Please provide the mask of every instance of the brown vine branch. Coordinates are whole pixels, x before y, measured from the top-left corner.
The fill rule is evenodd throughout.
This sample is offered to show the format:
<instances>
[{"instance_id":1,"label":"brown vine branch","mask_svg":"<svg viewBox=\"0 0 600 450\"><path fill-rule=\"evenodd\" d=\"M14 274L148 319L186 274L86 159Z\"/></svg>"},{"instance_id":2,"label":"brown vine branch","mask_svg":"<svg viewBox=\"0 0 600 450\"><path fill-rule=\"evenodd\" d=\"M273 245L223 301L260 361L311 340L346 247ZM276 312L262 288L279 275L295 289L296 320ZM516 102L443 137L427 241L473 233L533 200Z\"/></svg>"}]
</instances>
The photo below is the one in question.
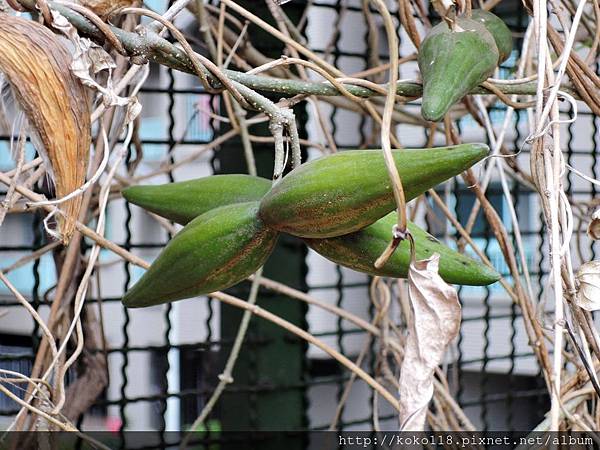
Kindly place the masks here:
<instances>
[{"instance_id":1,"label":"brown vine branch","mask_svg":"<svg viewBox=\"0 0 600 450\"><path fill-rule=\"evenodd\" d=\"M129 32L109 24L110 31L118 38L129 57L137 57L163 65L182 72L197 74L196 68L184 50L161 37L154 31L147 27L140 27L137 32ZM234 70L224 69L223 72L232 80L244 85L250 89L287 95L294 95L298 94L324 96L341 96L340 91L330 83L324 83L271 77L248 74ZM48 5L63 15L81 34L91 38L97 42L104 43L107 39L104 33L93 23L81 14L57 2L49 1ZM533 81L515 85L493 84L502 94L536 95L536 83ZM419 98L422 93L422 87L420 83L416 81L399 81L396 85L396 94L404 97ZM366 87L350 84L343 84L346 91L355 96L365 98L382 97L382 90L373 90ZM19 4L29 11L36 11L36 0L18 0ZM207 79L215 89L222 87L214 75L204 68ZM481 86L474 89L470 94L494 94ZM576 95L572 88L562 85L561 90ZM386 91L388 85L384 84L380 86Z\"/></svg>"}]
</instances>

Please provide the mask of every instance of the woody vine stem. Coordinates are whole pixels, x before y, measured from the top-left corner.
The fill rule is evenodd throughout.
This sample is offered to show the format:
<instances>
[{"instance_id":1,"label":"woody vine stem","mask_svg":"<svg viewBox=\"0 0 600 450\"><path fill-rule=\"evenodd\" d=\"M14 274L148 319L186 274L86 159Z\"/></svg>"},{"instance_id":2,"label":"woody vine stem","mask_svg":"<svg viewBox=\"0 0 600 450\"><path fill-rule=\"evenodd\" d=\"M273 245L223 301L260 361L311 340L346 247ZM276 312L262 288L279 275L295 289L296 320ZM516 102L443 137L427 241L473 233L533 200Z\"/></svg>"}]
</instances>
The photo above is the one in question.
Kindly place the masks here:
<instances>
[{"instance_id":1,"label":"woody vine stem","mask_svg":"<svg viewBox=\"0 0 600 450\"><path fill-rule=\"evenodd\" d=\"M590 315L571 303L575 287L569 241L573 231L573 216L587 207L566 197L560 180L565 168L560 145L560 121L557 97L583 100L596 115L600 111L599 78L588 66L596 57L600 35L597 31L587 59L572 52L579 26L599 30L600 9L594 0L594 18L584 13L585 1L563 0L574 11L571 26L558 10L556 1L535 0L524 2L534 19L525 36L516 80L490 79L470 93L494 96L478 98L461 113L472 115L490 137L496 157L508 153L503 145L513 107L531 106L529 102L517 102L517 95L536 102L530 116L531 171L524 170L515 160L489 159L482 184L470 172L464 176L478 196L468 223L463 228L434 190L429 194L461 235L459 246L469 245L488 265L487 257L470 235L480 206L484 212L504 254L511 276L500 281L511 299L522 307L527 334L546 379L552 402L549 418L537 428L557 430L565 417L583 429L593 428L599 418L580 406L595 394L588 381L596 376L600 351L598 337ZM335 151L335 140L325 125L318 104L324 102L368 116L379 128L379 140L386 151L401 144L394 132L396 122L426 127L431 144L436 133L443 133L450 144L458 139L450 122L440 125L427 123L404 108L404 104L421 96L422 88L419 80L395 80L400 64L414 60L414 55L397 58L387 65L376 62L364 72L348 76L305 47L300 33L277 4L266 0L277 26L271 26L233 1L223 0L217 8L200 1L179 0L162 16L138 8L116 12L120 26L109 25L88 10L63 1L13 0L9 2L31 12L56 10L76 28L79 33L112 50L119 64L113 93L118 94L134 84L141 68L149 61L198 76L207 92L222 92L228 107L228 118L214 115L217 120L230 121L233 129L175 162L166 164L149 175L140 176L129 170L126 177L116 172L116 163L108 167L102 184L92 183L100 192L86 191L87 202L93 206L91 217L103 218L107 202L125 186L153 176L161 175L240 134L248 166L254 172L252 142L274 142L275 152L275 180L282 174L285 156L285 142L289 142L294 165L300 164L300 144L327 151L326 146L299 138L291 106L305 100L313 107L329 151ZM505 228L484 196L492 171L499 170L505 198L512 204L506 176L538 190L550 235L552 295L554 306L551 340L539 322L530 281L525 271L527 266L515 211L511 210L521 271ZM258 307L220 292L211 295L216 299L245 310L247 320L253 314L269 320L324 350L369 385L395 408L398 400L389 392L397 381L389 374L387 351L398 361L402 359L404 335L391 321L378 319L386 316L388 303L372 298L378 320L371 324L348 312L258 275L254 280L252 301L258 285L323 309L350 322L383 342L375 378L360 369L361 357L355 363L309 333ZM57 428L73 430L73 423L62 417L64 373L74 356L66 364L59 357L52 326L47 326L35 311L30 311L45 335L31 377L2 373L12 383L26 385L28 394L14 427L21 430L35 425L25 423L26 412L43 418ZM55 214L57 207L47 203L30 188L44 173L40 159L25 164L20 158L16 170L0 174L0 183L9 186L10 197L0 208L0 225L5 215L17 211L19 196L38 203L36 207ZM77 317L69 328L77 337L79 353L84 340L79 317L99 247L107 248L124 261L146 268L149 264L103 236L102 221L94 231L81 220L75 224L79 234L89 238L97 245L89 259L73 307ZM434 386L435 412L429 412L428 420L433 429L475 429L450 393L443 371L438 371ZM286 55L272 61L250 46L242 45L250 22L279 39L286 47ZM194 52L184 36L172 23L186 7L195 13L211 59ZM417 49L420 43L414 15L427 27L430 22L421 9L420 1L399 3L399 19ZM392 19L384 1L365 1L364 13L370 28L369 45L374 46L377 40L369 4L374 5L385 22L391 55L397 50ZM500 133L494 131L484 102L497 98L510 108ZM65 300L69 268L84 260L76 245L71 245L54 301ZM9 285L6 273L57 248L52 243L8 267L0 268L0 280ZM417 207L428 208L427 202L406 208L401 191L394 191L399 208L398 223L400 230ZM109 128L117 123L113 107L99 106L91 118ZM547 6L558 12L565 41L548 22ZM274 137L253 136L250 126L267 121ZM377 279L377 296L388 299L393 296L391 286ZM52 385L46 376L48 368L43 362L49 355L59 379ZM99 135L95 147L109 152L117 146L116 138L106 144ZM140 13L156 19L150 26L138 26ZM324 82L308 81L308 70L323 76ZM284 98L276 103L266 98L263 93L278 93ZM562 352L566 338L580 352ZM177 39L177 45L162 37L167 27ZM10 290L27 309L27 301L15 288ZM572 363L578 370L567 376L564 362ZM234 354L224 374L229 375L235 362ZM387 72L392 84L382 83L381 75ZM172 232L173 226L155 218L163 227ZM232 60L241 70L226 69ZM520 276L525 275L527 290L521 286ZM493 0L483 4L489 8L498 2ZM574 339L564 331L575 329ZM548 346L551 342L555 351L551 357ZM259 111L247 118L246 110ZM297 75L286 69L295 65ZM201 413L199 423L211 411ZM231 17L230 10L243 18ZM340 412L345 396L337 407ZM586 217L579 213L580 223Z\"/></svg>"}]
</instances>

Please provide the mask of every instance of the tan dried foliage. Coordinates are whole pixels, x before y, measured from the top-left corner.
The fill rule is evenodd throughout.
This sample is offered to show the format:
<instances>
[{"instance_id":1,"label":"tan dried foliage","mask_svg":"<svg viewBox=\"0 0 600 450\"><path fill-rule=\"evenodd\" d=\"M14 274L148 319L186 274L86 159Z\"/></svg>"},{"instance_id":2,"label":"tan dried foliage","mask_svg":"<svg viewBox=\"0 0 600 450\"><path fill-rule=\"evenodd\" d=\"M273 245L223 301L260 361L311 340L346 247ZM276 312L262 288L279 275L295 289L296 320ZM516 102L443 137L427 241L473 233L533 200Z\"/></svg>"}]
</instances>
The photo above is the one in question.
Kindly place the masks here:
<instances>
[{"instance_id":1,"label":"tan dried foliage","mask_svg":"<svg viewBox=\"0 0 600 450\"><path fill-rule=\"evenodd\" d=\"M594 211L592 215L591 220L588 226L587 233L589 237L595 240L600 240L600 207Z\"/></svg>"},{"instance_id":2,"label":"tan dried foliage","mask_svg":"<svg viewBox=\"0 0 600 450\"><path fill-rule=\"evenodd\" d=\"M424 431L427 410L434 391L434 373L437 366L441 364L449 345L460 331L461 309L456 289L444 281L439 275L439 254L435 253L428 259L410 262L408 277L409 297L414 318L409 325L409 331L405 345L405 353L401 369L399 396L400 396L400 417L401 431Z\"/></svg>"},{"instance_id":3,"label":"tan dried foliage","mask_svg":"<svg viewBox=\"0 0 600 450\"><path fill-rule=\"evenodd\" d=\"M139 0L80 0L79 3L93 11L96 14L101 17L108 17L114 12L120 9L128 7L136 7L140 5L141 1Z\"/></svg>"},{"instance_id":4,"label":"tan dried foliage","mask_svg":"<svg viewBox=\"0 0 600 450\"><path fill-rule=\"evenodd\" d=\"M72 58L64 44L46 28L35 22L0 13L0 70L6 77L11 86L16 99L29 121L34 142L50 166L48 170L53 177L58 198L65 196L80 187L85 182L91 138L90 109L88 94L79 79L74 76L70 69ZM66 244L73 233L81 204L81 195L58 205L65 215L57 218L59 232Z\"/></svg>"},{"instance_id":5,"label":"tan dried foliage","mask_svg":"<svg viewBox=\"0 0 600 450\"><path fill-rule=\"evenodd\" d=\"M580 307L587 311L595 311L600 310L600 261L590 261L581 265L575 276L577 281L578 288L575 297L575 303Z\"/></svg>"}]
</instances>

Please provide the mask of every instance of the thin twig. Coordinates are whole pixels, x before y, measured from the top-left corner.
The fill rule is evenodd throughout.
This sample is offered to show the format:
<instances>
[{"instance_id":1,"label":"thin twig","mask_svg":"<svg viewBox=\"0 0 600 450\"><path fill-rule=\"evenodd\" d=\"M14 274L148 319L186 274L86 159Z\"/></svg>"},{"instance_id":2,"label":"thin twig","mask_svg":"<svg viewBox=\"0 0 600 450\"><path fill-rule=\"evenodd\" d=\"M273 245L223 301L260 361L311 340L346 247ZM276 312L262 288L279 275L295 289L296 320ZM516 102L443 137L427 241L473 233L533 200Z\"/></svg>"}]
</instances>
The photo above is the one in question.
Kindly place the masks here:
<instances>
[{"instance_id":1,"label":"thin twig","mask_svg":"<svg viewBox=\"0 0 600 450\"><path fill-rule=\"evenodd\" d=\"M218 376L219 382L214 392L198 416L194 421L189 431L184 437L180 446L181 450L186 450L189 441L198 427L204 423L228 385L233 383L233 371L246 335L252 314L248 308L243 315L231 351L224 368L223 372ZM250 306L255 306L262 273L262 268L255 273L247 303Z\"/></svg>"},{"instance_id":2,"label":"thin twig","mask_svg":"<svg viewBox=\"0 0 600 450\"><path fill-rule=\"evenodd\" d=\"M244 301L227 294L220 292L209 294L210 297L232 306L251 311L252 313L277 325L303 339L319 348L350 370L355 373L382 396L394 409L398 410L399 406L397 401L394 396L372 377L346 357L326 344L321 340L316 338L311 334L276 315L265 310L256 305L250 305Z\"/></svg>"},{"instance_id":3,"label":"thin twig","mask_svg":"<svg viewBox=\"0 0 600 450\"><path fill-rule=\"evenodd\" d=\"M170 43L156 34L153 30L142 27L142 31L138 33L128 32L117 27L111 26L111 30L119 39L130 56L137 56L146 57L171 68L189 73L196 73L193 64L184 50ZM251 75L231 70L222 70L232 81L237 81L253 89L290 95L299 94L326 96L339 96L339 92L334 86L324 83ZM49 5L61 13L83 34L103 42L105 37L94 25L77 13L53 1L48 1ZM328 64L322 63L322 59L311 52L306 53L306 49L291 39L287 39L284 35L261 20L252 15L260 24L265 25L268 31L274 31L279 39L294 46L302 53L337 77L344 77L342 73ZM501 92L508 95L514 94L527 95L536 94L536 82L528 82L518 85L495 85ZM396 94L404 97L419 98L422 93L422 85L418 82L404 82L396 84ZM354 95L365 98L382 95L380 93L360 86L348 85L344 87ZM35 0L17 0L25 7L30 10L35 10ZM490 94L485 88L478 87L473 90L471 94ZM212 86L218 86L218 80L209 73L206 74ZM231 7L242 8L229 0L224 0ZM560 86L561 91L573 92L568 86ZM163 15L164 19L168 19L167 15ZM386 90L388 85L382 85Z\"/></svg>"},{"instance_id":4,"label":"thin twig","mask_svg":"<svg viewBox=\"0 0 600 450\"><path fill-rule=\"evenodd\" d=\"M13 197L17 183L19 182L19 178L23 170L25 155L25 148L26 138L24 132L25 128L22 122L20 129L16 153L16 168L14 169L13 182L10 184L4 199L0 204L0 227L2 226L7 212L12 206L15 200ZM23 116L21 115L21 120L23 120Z\"/></svg>"}]
</instances>

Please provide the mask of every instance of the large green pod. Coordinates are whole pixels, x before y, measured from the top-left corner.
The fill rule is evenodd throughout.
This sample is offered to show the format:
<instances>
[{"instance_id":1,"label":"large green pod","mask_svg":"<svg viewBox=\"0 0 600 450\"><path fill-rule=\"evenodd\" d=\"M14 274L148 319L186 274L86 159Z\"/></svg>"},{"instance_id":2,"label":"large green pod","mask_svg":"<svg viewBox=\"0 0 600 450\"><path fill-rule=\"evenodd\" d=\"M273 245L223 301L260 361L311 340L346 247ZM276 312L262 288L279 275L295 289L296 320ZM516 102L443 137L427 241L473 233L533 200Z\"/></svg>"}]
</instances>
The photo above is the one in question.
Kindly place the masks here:
<instances>
[{"instance_id":1,"label":"large green pod","mask_svg":"<svg viewBox=\"0 0 600 450\"><path fill-rule=\"evenodd\" d=\"M321 239L305 239L307 245L321 255L334 262L352 269L372 275L400 278L406 278L410 261L410 244L408 240L402 242L384 266L380 269L374 268L374 263L386 248L391 239L393 226L396 222L396 213L391 213L368 227L350 234L333 238ZM434 253L440 253L439 274L448 283L464 285L488 285L499 280L499 274L485 265L459 253L444 245L435 238L414 224L409 222L408 227L415 241L416 259L423 259L428 258Z\"/></svg>"},{"instance_id":2,"label":"large green pod","mask_svg":"<svg viewBox=\"0 0 600 450\"><path fill-rule=\"evenodd\" d=\"M123 302L127 307L145 307L187 298L228 288L243 280L260 268L269 256L276 242L277 232L265 227L258 217L258 202L248 202L223 206L206 212L189 223L169 242L139 281L124 295Z\"/></svg>"},{"instance_id":3,"label":"large green pod","mask_svg":"<svg viewBox=\"0 0 600 450\"><path fill-rule=\"evenodd\" d=\"M452 31L444 21L432 28L419 49L418 63L423 83L423 91L421 111L424 119L435 122L441 120L451 107L477 86L493 74L500 58L498 48L492 35L481 22L470 19L457 19L456 29Z\"/></svg>"},{"instance_id":4,"label":"large green pod","mask_svg":"<svg viewBox=\"0 0 600 450\"><path fill-rule=\"evenodd\" d=\"M272 182L263 178L241 174L229 174L227 175L216 175L187 181L158 185L141 185L129 187L123 190L123 196L130 202L156 214L180 224L186 224L198 216L212 209L225 205L260 200L269 190Z\"/></svg>"},{"instance_id":5,"label":"large green pod","mask_svg":"<svg viewBox=\"0 0 600 450\"><path fill-rule=\"evenodd\" d=\"M482 23L491 34L493 36L499 52L499 59L498 63L504 62L510 55L513 48L512 35L510 30L503 20L491 12L480 9L473 9L471 19Z\"/></svg>"},{"instance_id":6,"label":"large green pod","mask_svg":"<svg viewBox=\"0 0 600 450\"><path fill-rule=\"evenodd\" d=\"M349 150L320 158L302 165L291 172L272 188L261 201L260 216L268 226L301 237L318 238L333 237L353 232L373 223L394 209L395 202L382 151L376 150ZM413 199L434 186L462 172L486 156L489 150L485 144L466 144L457 146L412 150L393 150L393 156L400 175L407 200Z\"/></svg>"}]
</instances>

